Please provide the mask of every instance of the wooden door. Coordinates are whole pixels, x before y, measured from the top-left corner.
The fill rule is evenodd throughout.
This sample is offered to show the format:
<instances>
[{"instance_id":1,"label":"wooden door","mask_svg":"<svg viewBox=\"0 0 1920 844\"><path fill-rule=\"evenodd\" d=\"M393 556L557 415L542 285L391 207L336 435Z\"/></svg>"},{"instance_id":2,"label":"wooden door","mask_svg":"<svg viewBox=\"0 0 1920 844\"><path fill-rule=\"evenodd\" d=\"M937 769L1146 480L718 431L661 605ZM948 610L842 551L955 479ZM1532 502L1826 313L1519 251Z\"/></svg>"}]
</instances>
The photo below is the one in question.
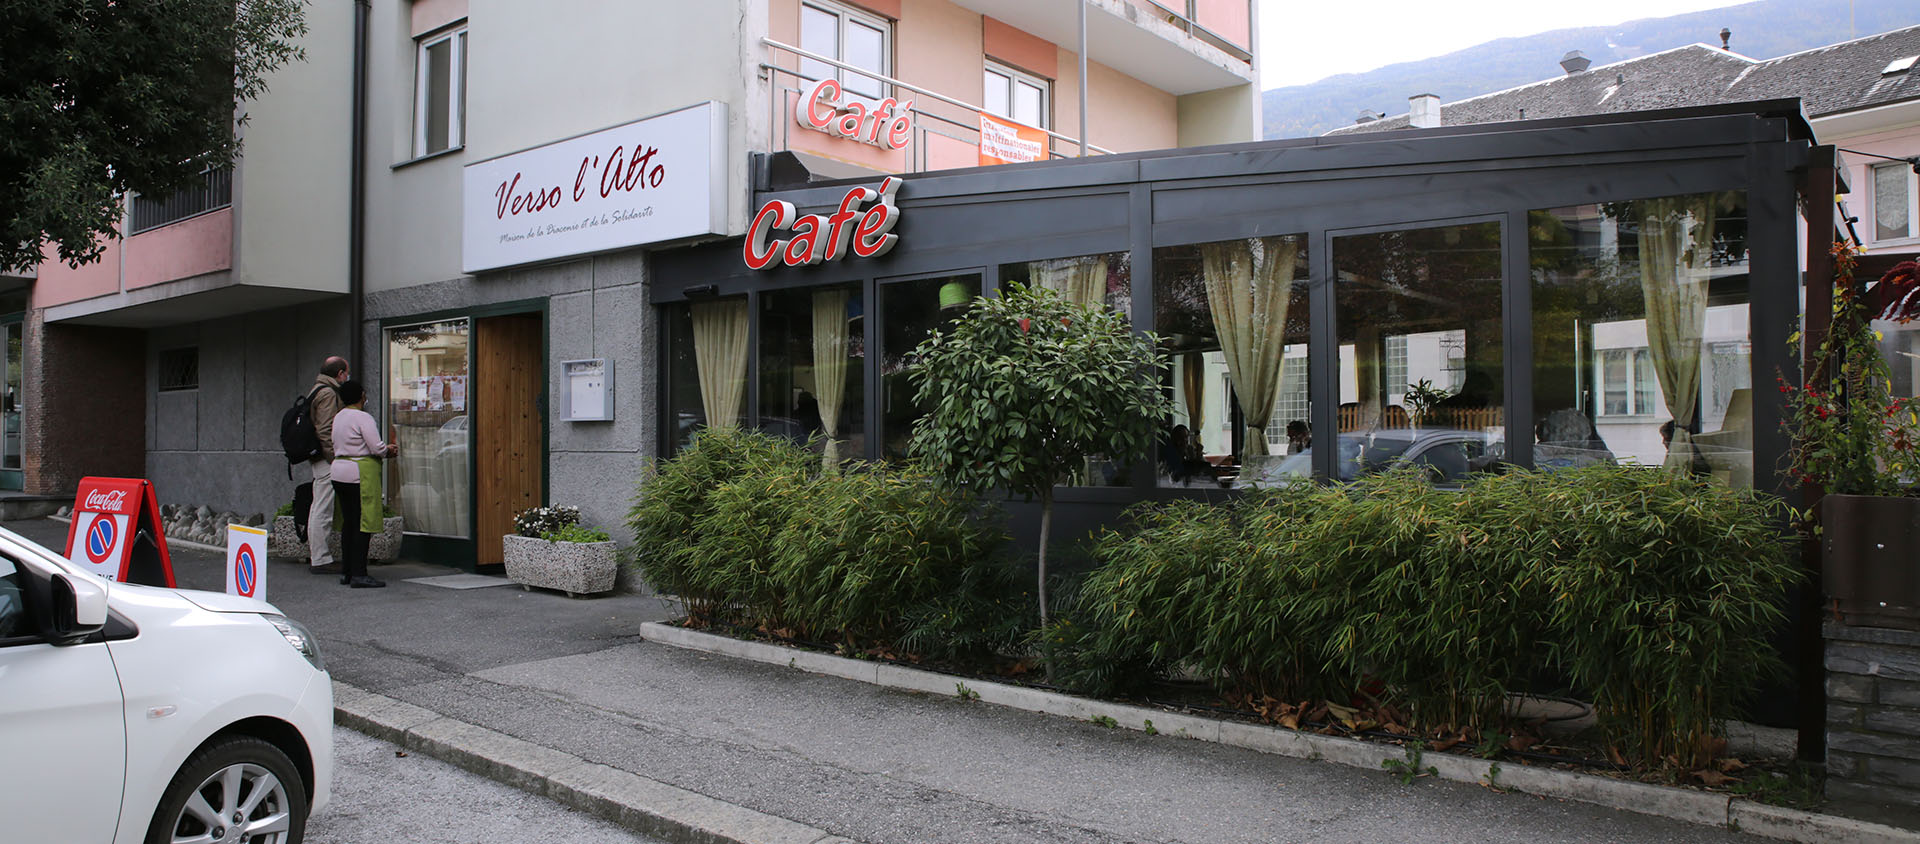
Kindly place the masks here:
<instances>
[{"instance_id":1,"label":"wooden door","mask_svg":"<svg viewBox=\"0 0 1920 844\"><path fill-rule=\"evenodd\" d=\"M475 452L476 562L481 565L503 565L503 536L514 531L513 517L522 510L544 503L544 395L542 321L539 314L519 314L475 320L473 438Z\"/></svg>"}]
</instances>

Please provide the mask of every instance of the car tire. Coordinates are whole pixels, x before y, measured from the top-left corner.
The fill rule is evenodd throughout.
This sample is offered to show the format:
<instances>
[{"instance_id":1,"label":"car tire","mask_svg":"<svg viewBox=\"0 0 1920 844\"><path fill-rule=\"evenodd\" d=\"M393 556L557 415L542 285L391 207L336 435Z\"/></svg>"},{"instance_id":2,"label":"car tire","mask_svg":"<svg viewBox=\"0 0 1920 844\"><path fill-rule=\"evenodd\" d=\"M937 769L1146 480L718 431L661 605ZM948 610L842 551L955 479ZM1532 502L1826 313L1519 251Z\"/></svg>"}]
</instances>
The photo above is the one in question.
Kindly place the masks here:
<instances>
[{"instance_id":1,"label":"car tire","mask_svg":"<svg viewBox=\"0 0 1920 844\"><path fill-rule=\"evenodd\" d=\"M146 835L146 844L173 844L177 840L210 840L249 844L298 844L303 839L309 806L304 784L295 766L281 750L266 741L246 736L232 736L217 740L194 753L178 771L163 794ZM236 814L244 826L240 835L228 832Z\"/></svg>"}]
</instances>

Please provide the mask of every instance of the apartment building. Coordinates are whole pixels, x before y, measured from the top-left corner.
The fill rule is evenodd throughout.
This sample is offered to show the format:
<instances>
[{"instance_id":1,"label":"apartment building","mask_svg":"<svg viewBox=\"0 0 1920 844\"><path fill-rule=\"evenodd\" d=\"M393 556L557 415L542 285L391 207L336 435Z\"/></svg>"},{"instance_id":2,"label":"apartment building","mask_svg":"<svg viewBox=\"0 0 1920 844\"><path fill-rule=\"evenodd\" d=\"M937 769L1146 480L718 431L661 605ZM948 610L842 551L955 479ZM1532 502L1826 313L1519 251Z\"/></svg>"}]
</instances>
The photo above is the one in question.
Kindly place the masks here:
<instances>
[{"instance_id":1,"label":"apartment building","mask_svg":"<svg viewBox=\"0 0 1920 844\"><path fill-rule=\"evenodd\" d=\"M388 465L388 505L406 518L410 554L470 566L496 563L514 511L542 502L580 504L592 523L616 529L644 464L673 435L657 394L667 339L650 292L659 255L748 234L756 188L777 179L879 178L1076 157L1255 140L1260 124L1252 0L750 0L526 3L503 0L377 0L308 6L307 61L276 73L265 96L247 106L242 159L187 196L131 199L124 231L102 262L75 269L47 262L17 307L24 362L20 485L57 496L85 473L150 476L164 501L271 512L292 490L277 443L278 418L328 354L345 354L402 454Z\"/></svg>"}]
</instances>

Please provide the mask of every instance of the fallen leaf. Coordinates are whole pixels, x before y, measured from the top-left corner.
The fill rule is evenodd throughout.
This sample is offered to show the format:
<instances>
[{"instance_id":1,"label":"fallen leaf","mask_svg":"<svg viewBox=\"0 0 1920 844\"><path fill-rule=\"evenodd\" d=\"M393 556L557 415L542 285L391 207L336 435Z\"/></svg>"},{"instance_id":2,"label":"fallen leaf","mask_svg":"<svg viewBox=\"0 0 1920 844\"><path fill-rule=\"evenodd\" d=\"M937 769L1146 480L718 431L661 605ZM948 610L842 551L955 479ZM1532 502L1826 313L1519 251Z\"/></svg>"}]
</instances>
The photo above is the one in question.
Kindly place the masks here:
<instances>
[{"instance_id":1,"label":"fallen leaf","mask_svg":"<svg viewBox=\"0 0 1920 844\"><path fill-rule=\"evenodd\" d=\"M1708 786L1715 787L1722 785L1728 782L1737 782L1739 779L1709 768L1692 772L1692 776L1699 779Z\"/></svg>"},{"instance_id":2,"label":"fallen leaf","mask_svg":"<svg viewBox=\"0 0 1920 844\"><path fill-rule=\"evenodd\" d=\"M407 752L399 750L395 751L395 756L398 758L404 758L408 756Z\"/></svg>"},{"instance_id":3,"label":"fallen leaf","mask_svg":"<svg viewBox=\"0 0 1920 844\"><path fill-rule=\"evenodd\" d=\"M1431 749L1437 752L1443 752L1461 744L1462 737L1453 737L1436 742Z\"/></svg>"},{"instance_id":4,"label":"fallen leaf","mask_svg":"<svg viewBox=\"0 0 1920 844\"><path fill-rule=\"evenodd\" d=\"M1719 760L1718 764L1721 771L1729 772L1743 770L1750 766L1736 758L1728 757Z\"/></svg>"},{"instance_id":5,"label":"fallen leaf","mask_svg":"<svg viewBox=\"0 0 1920 844\"><path fill-rule=\"evenodd\" d=\"M1300 721L1298 714L1291 713L1278 718L1278 725L1291 729L1298 729Z\"/></svg>"},{"instance_id":6,"label":"fallen leaf","mask_svg":"<svg viewBox=\"0 0 1920 844\"><path fill-rule=\"evenodd\" d=\"M1627 763L1622 753L1616 748L1609 745L1606 749L1606 754L1613 763L1624 767Z\"/></svg>"},{"instance_id":7,"label":"fallen leaf","mask_svg":"<svg viewBox=\"0 0 1920 844\"><path fill-rule=\"evenodd\" d=\"M1539 743L1539 740L1533 737L1524 735L1515 735L1509 739L1505 746L1512 751L1524 751Z\"/></svg>"}]
</instances>

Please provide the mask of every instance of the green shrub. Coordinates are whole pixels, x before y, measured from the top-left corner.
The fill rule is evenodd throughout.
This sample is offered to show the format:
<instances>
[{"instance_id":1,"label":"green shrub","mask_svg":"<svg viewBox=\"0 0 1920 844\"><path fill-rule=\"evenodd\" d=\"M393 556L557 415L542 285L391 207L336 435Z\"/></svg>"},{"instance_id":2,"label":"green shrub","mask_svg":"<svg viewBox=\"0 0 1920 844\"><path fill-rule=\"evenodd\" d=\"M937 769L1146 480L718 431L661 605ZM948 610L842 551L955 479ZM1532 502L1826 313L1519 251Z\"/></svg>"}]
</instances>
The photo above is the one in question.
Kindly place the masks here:
<instances>
[{"instance_id":1,"label":"green shrub","mask_svg":"<svg viewBox=\"0 0 1920 844\"><path fill-rule=\"evenodd\" d=\"M786 440L758 432L724 427L700 431L688 448L672 459L653 464L644 474L626 523L636 537L630 557L644 579L657 591L681 596L696 615L710 611L707 594L690 590L689 548L700 538L694 527L708 513L708 496L732 480L766 474L808 471L819 462L816 456Z\"/></svg>"},{"instance_id":2,"label":"green shrub","mask_svg":"<svg viewBox=\"0 0 1920 844\"><path fill-rule=\"evenodd\" d=\"M772 585L782 599L785 617L813 635L892 643L905 632L904 619L914 608L946 598L950 610L964 612L978 626L986 621L969 602L976 597L991 604L996 592L962 596L962 587L999 591L1003 585L984 570L968 572L988 558L1000 540L975 523L976 499L930 478L904 470L877 467L815 478L794 496L795 504L769 551Z\"/></svg>"},{"instance_id":3,"label":"green shrub","mask_svg":"<svg viewBox=\"0 0 1920 844\"><path fill-rule=\"evenodd\" d=\"M1593 698L1600 726L1617 749L1644 765L1672 757L1687 771L1707 764L1715 724L1733 713L1759 680L1780 667L1768 639L1782 621L1781 599L1799 575L1784 537L1785 512L1780 502L1682 475L1624 467L1594 466L1567 473L1566 483L1541 485L1537 507L1555 518L1542 522L1532 545L1554 549L1540 554L1541 572L1551 598L1548 622L1551 661Z\"/></svg>"},{"instance_id":4,"label":"green shrub","mask_svg":"<svg viewBox=\"0 0 1920 844\"><path fill-rule=\"evenodd\" d=\"M672 558L683 574L681 595L689 599L699 598L715 618L776 628L791 626L794 622L786 610L787 598L771 573L781 533L796 511L810 506L810 468L771 464L762 470L721 483L706 496L687 540Z\"/></svg>"},{"instance_id":5,"label":"green shrub","mask_svg":"<svg viewBox=\"0 0 1920 844\"><path fill-rule=\"evenodd\" d=\"M554 530L543 532L539 538L552 542L596 543L610 541L612 537L604 531L579 524L574 522Z\"/></svg>"},{"instance_id":6,"label":"green shrub","mask_svg":"<svg viewBox=\"0 0 1920 844\"><path fill-rule=\"evenodd\" d=\"M1144 505L1131 511L1129 528L1100 535L1095 552L1100 564L1063 617L1040 633L1041 648L1064 683L1108 694L1178 670L1198 672L1230 696L1343 700L1355 690L1401 710L1422 730L1485 732L1501 724L1510 694L1528 691L1531 676L1564 676L1595 705L1606 740L1637 764L1656 767L1670 756L1691 767L1704 765L1715 722L1732 714L1761 671L1778 665L1766 641L1782 619L1779 607L1795 575L1782 534L1784 512L1778 502L1673 473L1643 468L1600 466L1556 473L1522 472L1472 478L1458 491L1436 490L1412 470L1384 473L1344 485L1302 485L1250 494L1228 507L1193 503Z\"/></svg>"}]
</instances>

